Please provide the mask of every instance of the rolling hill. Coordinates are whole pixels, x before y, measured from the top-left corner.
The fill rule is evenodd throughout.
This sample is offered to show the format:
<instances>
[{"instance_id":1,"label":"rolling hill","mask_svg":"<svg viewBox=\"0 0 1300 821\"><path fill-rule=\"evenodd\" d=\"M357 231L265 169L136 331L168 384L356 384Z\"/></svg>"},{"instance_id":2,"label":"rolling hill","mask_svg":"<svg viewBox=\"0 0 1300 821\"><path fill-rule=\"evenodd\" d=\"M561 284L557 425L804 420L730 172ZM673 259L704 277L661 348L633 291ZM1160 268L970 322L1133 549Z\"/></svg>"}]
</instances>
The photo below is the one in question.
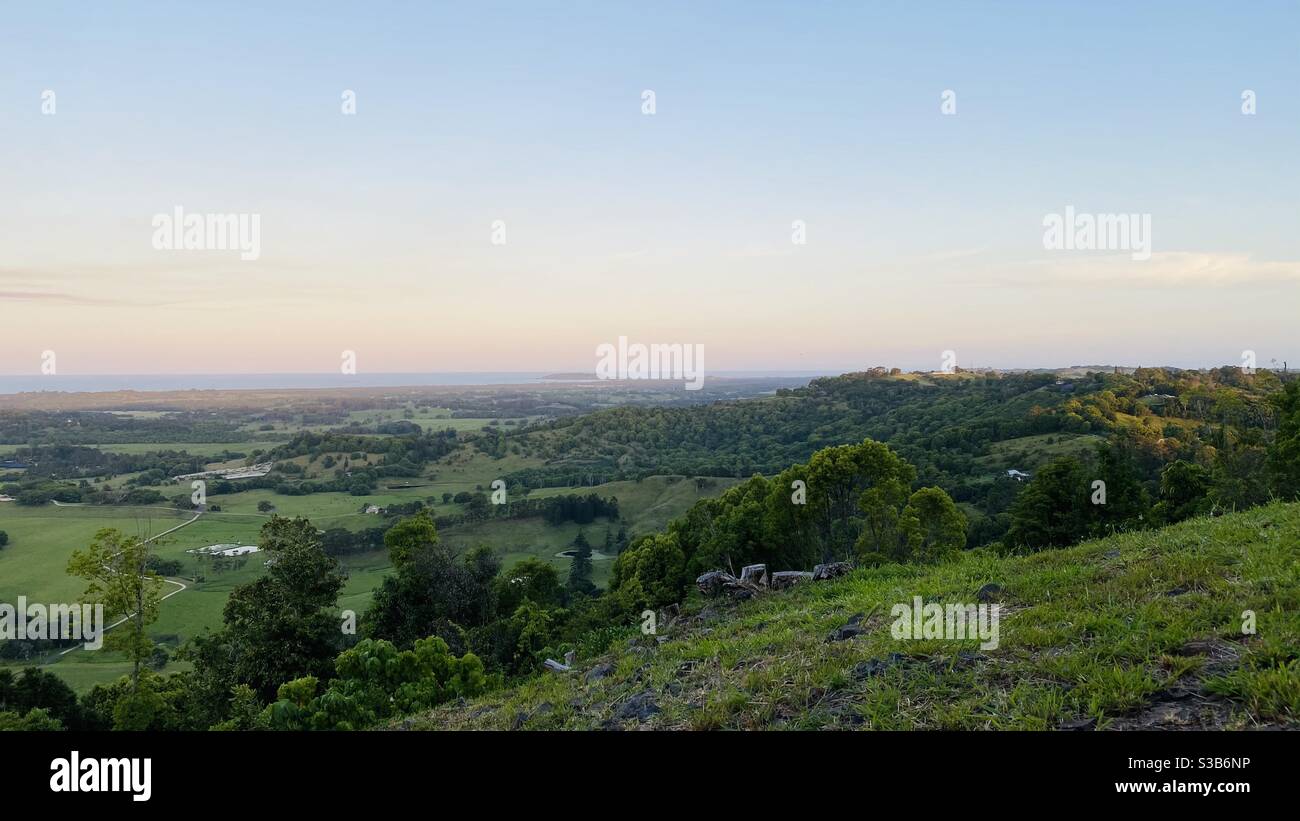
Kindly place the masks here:
<instances>
[{"instance_id":1,"label":"rolling hill","mask_svg":"<svg viewBox=\"0 0 1300 821\"><path fill-rule=\"evenodd\" d=\"M1273 503L1253 510L1008 558L978 549L939 567L888 565L737 602L691 594L676 620L661 612L659 636L643 636L634 624L612 653L578 660L572 673L544 673L512 688L393 723L394 729L755 729L1204 729L1300 727L1300 504ZM980 640L894 639L892 607L899 603L975 604L981 592L1000 608L998 646L982 650Z\"/></svg>"}]
</instances>

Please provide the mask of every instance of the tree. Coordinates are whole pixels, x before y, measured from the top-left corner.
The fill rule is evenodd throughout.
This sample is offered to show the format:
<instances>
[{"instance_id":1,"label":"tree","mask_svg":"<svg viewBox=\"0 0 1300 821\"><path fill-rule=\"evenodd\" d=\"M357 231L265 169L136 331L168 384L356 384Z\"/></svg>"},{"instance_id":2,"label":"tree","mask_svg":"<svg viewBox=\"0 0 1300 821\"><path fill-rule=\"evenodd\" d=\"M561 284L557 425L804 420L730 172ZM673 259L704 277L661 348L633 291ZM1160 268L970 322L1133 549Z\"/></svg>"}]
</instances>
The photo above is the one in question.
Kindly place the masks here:
<instances>
[{"instance_id":1,"label":"tree","mask_svg":"<svg viewBox=\"0 0 1300 821\"><path fill-rule=\"evenodd\" d=\"M1208 493L1210 486L1209 472L1202 466L1182 460L1176 460L1168 465L1161 473L1159 499L1152 512L1155 519L1162 524L1171 524L1208 513L1211 505Z\"/></svg>"},{"instance_id":2,"label":"tree","mask_svg":"<svg viewBox=\"0 0 1300 821\"><path fill-rule=\"evenodd\" d=\"M1287 383L1282 391L1272 396L1271 400L1277 409L1278 429L1273 442L1268 451L1268 465L1272 487L1279 497L1290 500L1300 498L1300 381L1292 381Z\"/></svg>"},{"instance_id":3,"label":"tree","mask_svg":"<svg viewBox=\"0 0 1300 821\"><path fill-rule=\"evenodd\" d=\"M1262 445L1239 441L1231 443L1226 441L1217 451L1217 457L1211 469L1211 485L1209 496L1215 507L1226 510L1243 510L1263 503L1269 500L1270 486L1268 453ZM1279 481L1275 473L1272 481Z\"/></svg>"},{"instance_id":4,"label":"tree","mask_svg":"<svg viewBox=\"0 0 1300 821\"><path fill-rule=\"evenodd\" d=\"M138 686L141 665L152 655L153 645L145 630L157 619L163 579L148 569L150 552L148 543L137 537L127 537L116 529L105 528L96 533L90 545L84 550L75 551L69 560L67 572L90 582L84 595L87 602L103 604L105 617L110 622L120 618L125 620L105 638L105 647L123 651L132 662L132 686Z\"/></svg>"},{"instance_id":5,"label":"tree","mask_svg":"<svg viewBox=\"0 0 1300 821\"><path fill-rule=\"evenodd\" d=\"M906 540L906 558L911 561L934 562L950 558L963 549L966 543L966 531L967 519L946 492L936 487L927 487L913 492L899 518L900 529Z\"/></svg>"},{"instance_id":6,"label":"tree","mask_svg":"<svg viewBox=\"0 0 1300 821\"><path fill-rule=\"evenodd\" d=\"M807 505L814 518L814 531L818 537L822 562L847 557L859 534L859 526L854 515L860 508L865 492L876 491L871 499L881 496L897 499L900 489L904 494L916 478L916 470L884 444L867 438L860 444L826 448L815 452L806 467Z\"/></svg>"},{"instance_id":7,"label":"tree","mask_svg":"<svg viewBox=\"0 0 1300 821\"><path fill-rule=\"evenodd\" d=\"M6 531L0 530L0 548L2 548L9 543L9 536Z\"/></svg>"},{"instance_id":8,"label":"tree","mask_svg":"<svg viewBox=\"0 0 1300 821\"><path fill-rule=\"evenodd\" d=\"M1099 477L1105 484L1105 503L1092 506L1090 510L1085 510L1092 520L1091 529L1094 535L1101 536L1124 530L1142 527L1150 508L1150 498L1142 484L1134 457L1135 443L1131 435L1116 435L1110 442L1097 449L1099 464Z\"/></svg>"},{"instance_id":9,"label":"tree","mask_svg":"<svg viewBox=\"0 0 1300 821\"><path fill-rule=\"evenodd\" d=\"M16 676L11 669L0 669L0 710L24 715L35 709L41 710L60 725L57 729L65 728L74 730L93 729L73 690L56 674L30 666Z\"/></svg>"},{"instance_id":10,"label":"tree","mask_svg":"<svg viewBox=\"0 0 1300 821\"><path fill-rule=\"evenodd\" d=\"M195 663L196 684L215 720L226 717L232 688L240 683L250 685L263 700L273 700L279 684L308 674L328 679L333 673L333 662L343 643L336 609L337 597L345 579L336 560L325 553L315 527L308 519L274 517L262 527L259 544L269 556L267 574L255 581L235 588L226 603L223 613L224 628L212 635L196 637L186 656Z\"/></svg>"},{"instance_id":11,"label":"tree","mask_svg":"<svg viewBox=\"0 0 1300 821\"><path fill-rule=\"evenodd\" d=\"M555 638L553 613L526 599L505 622L506 646L509 650L509 657L502 660L507 670L515 674L531 672L537 669L547 655L550 646Z\"/></svg>"},{"instance_id":12,"label":"tree","mask_svg":"<svg viewBox=\"0 0 1300 821\"><path fill-rule=\"evenodd\" d=\"M270 512L274 510L275 506L267 500L258 501L257 508L258 512Z\"/></svg>"},{"instance_id":13,"label":"tree","mask_svg":"<svg viewBox=\"0 0 1300 821\"><path fill-rule=\"evenodd\" d=\"M614 565L609 588L619 593L628 609L655 608L683 600L685 585L685 557L675 534L653 534L639 539L620 554Z\"/></svg>"},{"instance_id":14,"label":"tree","mask_svg":"<svg viewBox=\"0 0 1300 821\"><path fill-rule=\"evenodd\" d=\"M565 592L555 567L545 561L530 557L517 563L496 580L498 608L501 613L512 613L524 599L530 600L547 609L559 608L564 602Z\"/></svg>"},{"instance_id":15,"label":"tree","mask_svg":"<svg viewBox=\"0 0 1300 821\"><path fill-rule=\"evenodd\" d=\"M375 593L364 620L368 636L389 640L401 649L410 648L417 640L434 635L441 637L458 653L465 644L461 629L485 624L496 614L496 578L501 563L489 548L482 547L472 550L459 560L450 549L438 543L431 516L425 510L400 522L388 531L385 540L394 559L395 573L385 576Z\"/></svg>"},{"instance_id":16,"label":"tree","mask_svg":"<svg viewBox=\"0 0 1300 821\"><path fill-rule=\"evenodd\" d=\"M908 537L902 527L903 508L908 500L908 485L899 479L887 479L864 492L859 499L859 506L864 515L864 524L855 547L861 556L874 555L886 560L904 561L908 550ZM914 523L919 528L919 521Z\"/></svg>"},{"instance_id":17,"label":"tree","mask_svg":"<svg viewBox=\"0 0 1300 821\"><path fill-rule=\"evenodd\" d=\"M9 731L24 731L28 732L43 731L56 731L64 729L62 724L45 710L40 708L33 708L24 714L12 711L0 711L0 732Z\"/></svg>"},{"instance_id":18,"label":"tree","mask_svg":"<svg viewBox=\"0 0 1300 821\"><path fill-rule=\"evenodd\" d=\"M430 512L426 508L411 516L403 519L388 529L384 536L384 542L394 567L400 568L410 563L420 551L436 546L439 541L436 525Z\"/></svg>"},{"instance_id":19,"label":"tree","mask_svg":"<svg viewBox=\"0 0 1300 821\"><path fill-rule=\"evenodd\" d=\"M339 655L334 676L324 693L317 695L319 681L314 677L303 677L286 683L278 689L277 700L267 711L270 726L276 729L301 730L356 730L371 726L389 717L417 712L457 698L471 698L484 692L495 682L486 675L482 662L470 652L457 659L440 637L419 639L410 650L400 651L387 641L367 639Z\"/></svg>"},{"instance_id":20,"label":"tree","mask_svg":"<svg viewBox=\"0 0 1300 821\"><path fill-rule=\"evenodd\" d=\"M572 594L581 594L588 595L595 592L596 588L592 581L592 551L583 531L580 530L574 541L574 555L571 561L567 584L568 591Z\"/></svg>"},{"instance_id":21,"label":"tree","mask_svg":"<svg viewBox=\"0 0 1300 821\"><path fill-rule=\"evenodd\" d=\"M1087 531L1087 520L1083 506L1089 503L1088 488L1081 463L1071 457L1063 457L1042 468L1017 497L1011 509L1011 524L1005 539L1006 546L1014 550L1039 550L1048 547L1072 544L1085 536Z\"/></svg>"}]
</instances>

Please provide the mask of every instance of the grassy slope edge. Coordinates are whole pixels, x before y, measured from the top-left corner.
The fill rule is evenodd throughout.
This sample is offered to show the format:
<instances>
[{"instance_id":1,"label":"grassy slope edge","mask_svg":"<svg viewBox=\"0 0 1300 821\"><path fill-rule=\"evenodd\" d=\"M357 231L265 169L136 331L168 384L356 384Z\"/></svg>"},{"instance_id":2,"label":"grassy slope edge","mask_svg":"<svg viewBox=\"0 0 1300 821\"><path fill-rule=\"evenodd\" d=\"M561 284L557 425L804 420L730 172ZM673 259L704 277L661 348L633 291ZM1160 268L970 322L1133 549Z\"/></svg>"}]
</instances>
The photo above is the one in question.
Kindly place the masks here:
<instances>
[{"instance_id":1,"label":"grassy slope edge","mask_svg":"<svg viewBox=\"0 0 1300 821\"><path fill-rule=\"evenodd\" d=\"M542 675L510 689L393 723L399 729L789 728L974 729L1300 727L1300 504L1277 503L1239 513L1190 521L1166 529L1125 534L1019 558L974 551L938 567L884 566L740 603L704 600L693 592L679 619L655 641L629 629L629 638L606 656L579 661L575 673ZM894 640L889 608L916 596L943 603L970 603L986 582L1002 586L1000 646L981 652L976 641ZM865 635L830 643L827 635L861 612ZM1257 613L1257 633L1243 636L1242 613ZM603 664L609 675L597 679L590 671Z\"/></svg>"}]
</instances>

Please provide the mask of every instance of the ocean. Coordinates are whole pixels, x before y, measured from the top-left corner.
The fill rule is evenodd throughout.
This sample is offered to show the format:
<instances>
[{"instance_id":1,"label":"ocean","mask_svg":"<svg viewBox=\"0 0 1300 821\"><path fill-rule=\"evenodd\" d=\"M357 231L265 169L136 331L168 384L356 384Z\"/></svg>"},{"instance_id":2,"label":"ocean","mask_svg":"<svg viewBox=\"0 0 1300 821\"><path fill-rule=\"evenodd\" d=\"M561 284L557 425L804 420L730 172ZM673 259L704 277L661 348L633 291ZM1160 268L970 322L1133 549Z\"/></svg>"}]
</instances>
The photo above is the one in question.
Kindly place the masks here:
<instances>
[{"instance_id":1,"label":"ocean","mask_svg":"<svg viewBox=\"0 0 1300 821\"><path fill-rule=\"evenodd\" d=\"M432 373L363 373L352 375L334 373L198 374L48 375L0 375L0 395L42 391L70 392L212 390L366 387L509 385L534 385L549 381L594 381L594 375L584 380L568 372L555 377L553 372L436 372ZM774 371L713 371L710 376L733 378L799 378L825 375L832 372Z\"/></svg>"}]
</instances>

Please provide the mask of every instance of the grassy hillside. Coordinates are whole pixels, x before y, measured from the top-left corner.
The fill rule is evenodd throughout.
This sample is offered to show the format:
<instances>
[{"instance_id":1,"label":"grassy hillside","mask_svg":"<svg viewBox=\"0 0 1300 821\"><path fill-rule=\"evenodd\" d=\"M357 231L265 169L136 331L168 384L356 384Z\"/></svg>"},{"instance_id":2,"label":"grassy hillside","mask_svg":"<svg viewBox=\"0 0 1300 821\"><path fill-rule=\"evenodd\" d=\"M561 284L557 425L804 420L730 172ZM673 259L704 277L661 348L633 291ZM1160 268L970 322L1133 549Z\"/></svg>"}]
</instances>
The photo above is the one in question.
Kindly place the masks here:
<instances>
[{"instance_id":1,"label":"grassy hillside","mask_svg":"<svg viewBox=\"0 0 1300 821\"><path fill-rule=\"evenodd\" d=\"M440 531L441 540L461 552L479 545L491 545L507 568L526 558L540 558L554 565L562 578L567 577L572 560L556 555L570 548L579 531L583 531L597 553L593 561L593 581L602 588L607 584L614 557L601 554L606 531L617 532L623 525L631 538L664 529L672 518L680 516L698 500L719 494L737 482L733 479L674 476L652 476L640 481L611 482L587 488L551 488L534 491L529 497L536 498L590 491L606 498L618 498L620 521L611 521L601 518L585 526L570 522L552 526L539 517L481 522L459 525Z\"/></svg>"},{"instance_id":2,"label":"grassy hillside","mask_svg":"<svg viewBox=\"0 0 1300 821\"><path fill-rule=\"evenodd\" d=\"M691 596L677 621L654 638L641 636L633 624L611 655L579 660L574 673L540 675L513 689L398 722L394 727L420 729L468 728L585 729L645 726L666 729L760 728L999 729L1243 728L1300 724L1300 505L1279 503L1219 518L1193 520L1167 529L1128 534L1017 558L976 551L938 567L886 566L737 603ZM982 651L978 641L900 640L891 637L891 607L920 595L927 602L972 604L984 584L1000 585L1000 644ZM864 634L831 642L827 637L860 613ZM1243 635L1242 613L1251 609L1257 618L1255 634Z\"/></svg>"}]
</instances>

